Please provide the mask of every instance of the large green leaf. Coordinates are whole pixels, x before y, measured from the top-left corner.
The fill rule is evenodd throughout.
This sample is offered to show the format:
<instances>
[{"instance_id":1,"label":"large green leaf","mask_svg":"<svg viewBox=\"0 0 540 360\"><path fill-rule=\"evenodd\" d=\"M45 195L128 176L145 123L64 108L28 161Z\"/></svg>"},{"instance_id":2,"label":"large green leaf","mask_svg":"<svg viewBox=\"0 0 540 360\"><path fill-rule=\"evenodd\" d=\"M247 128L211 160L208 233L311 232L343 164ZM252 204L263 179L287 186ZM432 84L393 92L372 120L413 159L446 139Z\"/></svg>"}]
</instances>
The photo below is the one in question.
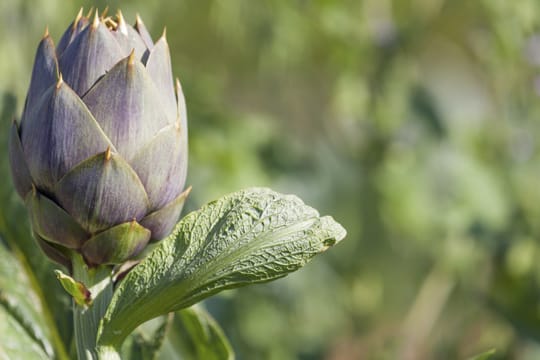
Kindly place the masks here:
<instances>
[{"instance_id":1,"label":"large green leaf","mask_svg":"<svg viewBox=\"0 0 540 360\"><path fill-rule=\"evenodd\" d=\"M0 243L0 287L0 308L2 311L0 323L0 349L7 351L15 351L14 347L26 346L31 345L32 348L39 348L41 353L45 354L52 357L54 353L53 348L50 342L50 332L47 326L46 320L43 316L43 311L38 295L34 292L30 281L21 265L7 249L1 241ZM21 336L21 342L13 341L12 337L17 338L23 331L25 336Z\"/></svg>"},{"instance_id":2,"label":"large green leaf","mask_svg":"<svg viewBox=\"0 0 540 360\"><path fill-rule=\"evenodd\" d=\"M161 350L158 359L168 360L173 358L190 359L219 360L230 360L234 359L234 354L231 346L220 327L210 314L201 307L197 305L180 311L176 313L171 327Z\"/></svg>"},{"instance_id":3,"label":"large green leaf","mask_svg":"<svg viewBox=\"0 0 540 360\"><path fill-rule=\"evenodd\" d=\"M129 333L140 324L159 315L185 308L221 290L280 278L306 264L309 259L343 239L346 233L344 229L330 217L320 217L316 210L306 205L296 196L280 194L266 188L252 188L228 195L186 216L177 226L172 235L163 241L161 245L129 273L116 290L101 325L98 340L100 345L118 347Z\"/></svg>"},{"instance_id":4,"label":"large green leaf","mask_svg":"<svg viewBox=\"0 0 540 360\"><path fill-rule=\"evenodd\" d=\"M25 359L31 360L36 359L50 359L51 357L47 355L43 348L28 332L20 323L17 319L10 314L4 307L0 307L0 359L8 360Z\"/></svg>"}]
</instances>

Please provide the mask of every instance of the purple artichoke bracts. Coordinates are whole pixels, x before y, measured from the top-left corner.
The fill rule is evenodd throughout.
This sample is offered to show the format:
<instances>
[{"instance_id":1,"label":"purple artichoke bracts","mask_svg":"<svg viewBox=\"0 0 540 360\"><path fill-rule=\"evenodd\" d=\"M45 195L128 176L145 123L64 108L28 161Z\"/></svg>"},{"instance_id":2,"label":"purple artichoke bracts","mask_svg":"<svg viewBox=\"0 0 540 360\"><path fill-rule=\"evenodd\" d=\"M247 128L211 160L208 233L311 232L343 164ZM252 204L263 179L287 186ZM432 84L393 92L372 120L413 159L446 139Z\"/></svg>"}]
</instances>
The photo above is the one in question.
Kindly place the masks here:
<instances>
[{"instance_id":1,"label":"purple artichoke bracts","mask_svg":"<svg viewBox=\"0 0 540 360\"><path fill-rule=\"evenodd\" d=\"M55 46L47 31L38 47L28 93L20 125L13 123L10 136L9 152L12 175L16 190L26 203L36 240L47 255L56 261L69 266L71 252L78 251L89 265L117 264L134 257L150 242L161 240L169 234L178 220L187 192L183 192L187 169L187 122L184 98L178 79L174 85L168 46L164 35L154 44L142 21L138 17L135 26L127 25L120 12L114 17L99 16L97 12L91 21L80 12Z\"/></svg>"}]
</instances>

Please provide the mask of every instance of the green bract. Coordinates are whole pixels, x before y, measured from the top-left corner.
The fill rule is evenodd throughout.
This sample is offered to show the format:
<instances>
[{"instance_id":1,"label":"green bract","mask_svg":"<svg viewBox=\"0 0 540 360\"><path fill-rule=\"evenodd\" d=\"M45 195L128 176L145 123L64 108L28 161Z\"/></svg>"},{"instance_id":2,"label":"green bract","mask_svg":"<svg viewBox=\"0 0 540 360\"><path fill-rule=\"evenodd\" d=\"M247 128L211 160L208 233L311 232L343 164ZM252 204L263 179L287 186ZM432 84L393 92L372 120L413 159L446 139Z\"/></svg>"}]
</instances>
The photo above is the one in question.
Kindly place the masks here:
<instances>
[{"instance_id":1,"label":"green bract","mask_svg":"<svg viewBox=\"0 0 540 360\"><path fill-rule=\"evenodd\" d=\"M165 33L155 44L139 17L134 26L127 25L120 12L114 17L100 17L97 12L93 20L79 14L63 35L56 47L47 32L39 44L25 105L20 124L14 123L11 130L9 149L14 185L27 206L36 239L46 255L61 263L70 266L70 251L80 252L89 265L120 263L136 255L151 241L157 241L169 234L179 217L187 192L183 192L187 168L187 123L184 98L179 81L174 84Z\"/></svg>"}]
</instances>

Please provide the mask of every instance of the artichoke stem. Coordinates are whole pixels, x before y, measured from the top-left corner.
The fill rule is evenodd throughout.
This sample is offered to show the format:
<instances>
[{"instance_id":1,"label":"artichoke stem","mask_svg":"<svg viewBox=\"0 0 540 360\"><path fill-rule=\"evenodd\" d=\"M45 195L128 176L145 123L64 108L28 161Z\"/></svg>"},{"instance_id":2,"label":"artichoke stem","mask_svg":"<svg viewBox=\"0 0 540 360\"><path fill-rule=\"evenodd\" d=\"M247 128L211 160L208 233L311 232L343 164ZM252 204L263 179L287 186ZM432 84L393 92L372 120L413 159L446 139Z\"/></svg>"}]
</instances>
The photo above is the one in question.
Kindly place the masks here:
<instances>
[{"instance_id":1,"label":"artichoke stem","mask_svg":"<svg viewBox=\"0 0 540 360\"><path fill-rule=\"evenodd\" d=\"M79 360L115 359L110 352L105 356L97 348L96 341L99 324L110 302L113 292L113 285L111 273L111 267L102 265L95 268L89 268L86 264L81 256L77 254L73 258L73 278L84 284L91 294L92 303L88 306L82 306L73 301L74 325L77 352Z\"/></svg>"}]
</instances>

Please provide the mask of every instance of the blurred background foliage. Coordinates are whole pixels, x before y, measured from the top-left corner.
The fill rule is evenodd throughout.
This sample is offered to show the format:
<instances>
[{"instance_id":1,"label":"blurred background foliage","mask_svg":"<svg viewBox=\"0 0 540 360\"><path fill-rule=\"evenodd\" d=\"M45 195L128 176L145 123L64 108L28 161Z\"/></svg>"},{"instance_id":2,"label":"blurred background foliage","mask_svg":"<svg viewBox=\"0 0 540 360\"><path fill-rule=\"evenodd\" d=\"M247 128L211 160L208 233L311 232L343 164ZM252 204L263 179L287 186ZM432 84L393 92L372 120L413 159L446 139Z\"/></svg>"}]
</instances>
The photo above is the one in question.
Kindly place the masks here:
<instances>
[{"instance_id":1,"label":"blurred background foliage","mask_svg":"<svg viewBox=\"0 0 540 360\"><path fill-rule=\"evenodd\" d=\"M132 21L138 11L156 39L166 25L175 75L180 76L187 100L190 132L190 163L188 183L194 186L186 211L241 187L260 185L298 195L325 214L331 214L348 229L348 239L295 274L277 282L224 293L204 302L231 340L239 359L460 359L496 347L496 358L540 359L540 156L537 138L540 134L540 2L533 0L514 2L499 0L275 0L123 1L5 0L0 3L0 108L3 149L11 120L21 112L36 47L46 24L56 41L81 6L120 9ZM13 249L32 245L22 207L7 179L1 189L0 233ZM66 312L54 310L61 332L70 331ZM51 272L39 273L38 281L55 283ZM8 179L5 155L0 162L1 177ZM49 303L59 306L66 301L46 294ZM44 268L43 259L31 259L31 266Z\"/></svg>"}]
</instances>

